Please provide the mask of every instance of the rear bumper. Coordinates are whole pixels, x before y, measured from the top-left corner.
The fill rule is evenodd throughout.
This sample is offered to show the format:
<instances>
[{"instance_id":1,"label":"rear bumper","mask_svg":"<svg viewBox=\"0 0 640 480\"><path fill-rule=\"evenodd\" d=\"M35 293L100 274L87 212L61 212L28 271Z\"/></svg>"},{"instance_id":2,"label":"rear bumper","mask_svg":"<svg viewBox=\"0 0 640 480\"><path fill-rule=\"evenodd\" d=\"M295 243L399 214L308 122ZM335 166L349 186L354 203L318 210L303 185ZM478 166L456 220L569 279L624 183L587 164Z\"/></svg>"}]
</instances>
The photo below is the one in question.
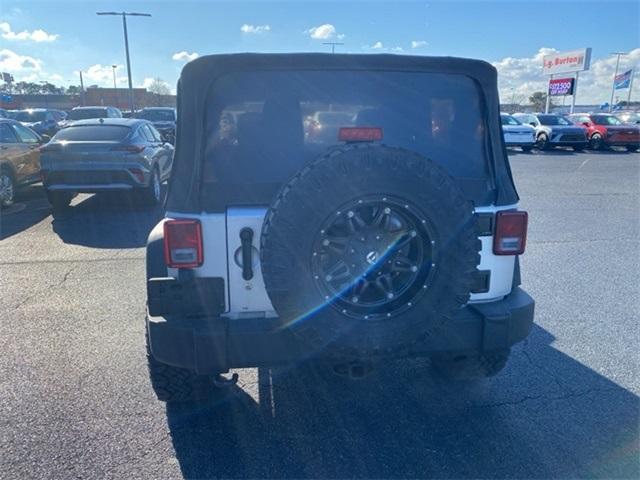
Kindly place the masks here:
<instances>
[{"instance_id":1,"label":"rear bumper","mask_svg":"<svg viewBox=\"0 0 640 480\"><path fill-rule=\"evenodd\" d=\"M131 190L135 188L142 188L148 186L150 179L150 172L147 167L137 164L128 164L112 168L97 168L89 170L66 170L62 169L50 170L44 170L44 185L46 189L53 191L71 191L81 193L93 193L107 191L114 191ZM131 169L140 170L143 179L136 178Z\"/></svg>"},{"instance_id":2,"label":"rear bumper","mask_svg":"<svg viewBox=\"0 0 640 480\"><path fill-rule=\"evenodd\" d=\"M609 146L625 146L640 147L640 138L627 138L613 137L609 137L604 140L605 144Z\"/></svg>"},{"instance_id":3,"label":"rear bumper","mask_svg":"<svg viewBox=\"0 0 640 480\"><path fill-rule=\"evenodd\" d=\"M157 360L167 364L192 370L202 374L224 372L231 368L240 368L277 365L295 362L310 356L308 350L301 344L290 330L281 327L277 319L259 318L229 320L221 317L199 318L195 319L153 316L147 315L147 323L151 352ZM396 356L425 357L442 353L468 353L497 350L507 348L526 338L532 328L534 313L534 300L520 288L515 288L512 293L500 301L468 305L455 317L445 325L437 336L429 337L409 351ZM314 356L330 356L323 352L314 352Z\"/></svg>"}]
</instances>

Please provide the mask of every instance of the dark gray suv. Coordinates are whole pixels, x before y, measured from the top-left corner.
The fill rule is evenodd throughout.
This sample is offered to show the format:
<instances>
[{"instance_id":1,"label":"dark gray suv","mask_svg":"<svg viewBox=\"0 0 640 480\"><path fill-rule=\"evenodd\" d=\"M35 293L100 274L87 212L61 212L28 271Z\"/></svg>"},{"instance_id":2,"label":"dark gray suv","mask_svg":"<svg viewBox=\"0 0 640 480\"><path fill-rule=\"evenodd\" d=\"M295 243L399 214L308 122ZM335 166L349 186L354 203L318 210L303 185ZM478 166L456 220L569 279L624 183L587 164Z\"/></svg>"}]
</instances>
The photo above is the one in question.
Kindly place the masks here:
<instances>
[{"instance_id":1,"label":"dark gray suv","mask_svg":"<svg viewBox=\"0 0 640 480\"><path fill-rule=\"evenodd\" d=\"M110 119L80 120L59 131L47 145L41 149L42 178L48 197L54 208L65 208L76 193L95 193L111 191L124 191L138 194L141 201L152 204L159 204L162 200L161 184L169 178L173 159L173 146L163 140L152 124L143 120L114 118Z\"/></svg>"}]
</instances>

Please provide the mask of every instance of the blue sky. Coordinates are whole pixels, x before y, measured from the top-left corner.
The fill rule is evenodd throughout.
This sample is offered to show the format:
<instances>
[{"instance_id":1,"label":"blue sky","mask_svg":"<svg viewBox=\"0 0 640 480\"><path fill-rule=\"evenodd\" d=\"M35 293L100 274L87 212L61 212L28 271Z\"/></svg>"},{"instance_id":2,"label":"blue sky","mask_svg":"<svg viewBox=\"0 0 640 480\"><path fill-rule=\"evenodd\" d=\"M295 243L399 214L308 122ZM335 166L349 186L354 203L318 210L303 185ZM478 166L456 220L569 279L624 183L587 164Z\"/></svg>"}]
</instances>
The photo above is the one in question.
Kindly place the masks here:
<instances>
[{"instance_id":1,"label":"blue sky","mask_svg":"<svg viewBox=\"0 0 640 480\"><path fill-rule=\"evenodd\" d=\"M583 101L600 101L608 96L605 86L612 74L611 51L633 52L622 63L622 69L640 62L640 9L638 1L613 1L601 2L556 0L551 2L511 1L387 2L215 2L137 1L22 1L2 0L0 15L0 67L13 72L17 79L48 80L58 84L77 83L77 70L86 71L87 84L112 85L111 64L124 65L122 27L119 17L97 17L95 11L141 11L151 13L153 18L131 18L129 28L134 84L141 85L155 77L161 78L173 88L188 55L228 52L255 51L259 52L328 51L323 41L339 41L345 43L337 51L360 53L388 52L427 55L450 55L480 58L494 63L501 72L501 91L524 95L545 81L540 74L540 56L552 49L563 51L588 46L593 47L593 69L584 79ZM125 86L125 69L118 68L119 85Z\"/></svg>"}]
</instances>

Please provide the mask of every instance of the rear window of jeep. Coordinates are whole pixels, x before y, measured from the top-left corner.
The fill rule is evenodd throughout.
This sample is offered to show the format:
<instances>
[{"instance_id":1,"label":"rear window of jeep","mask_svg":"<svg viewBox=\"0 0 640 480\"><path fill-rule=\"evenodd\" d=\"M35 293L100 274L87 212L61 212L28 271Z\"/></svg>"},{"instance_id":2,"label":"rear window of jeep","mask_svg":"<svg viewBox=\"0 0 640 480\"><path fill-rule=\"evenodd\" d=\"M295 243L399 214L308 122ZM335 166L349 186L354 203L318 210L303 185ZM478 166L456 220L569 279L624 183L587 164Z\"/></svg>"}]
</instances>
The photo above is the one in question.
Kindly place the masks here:
<instances>
[{"instance_id":1,"label":"rear window of jeep","mask_svg":"<svg viewBox=\"0 0 640 480\"><path fill-rule=\"evenodd\" d=\"M408 149L419 153L442 165L452 176L487 183L488 171L485 150L485 128L480 90L470 78L460 75L430 73L357 71L265 71L228 74L217 80L210 93L207 108L206 131L207 139L203 171L204 183L252 184L285 182L308 162L339 143L338 134L340 128L357 126L382 128L384 144Z\"/></svg>"}]
</instances>

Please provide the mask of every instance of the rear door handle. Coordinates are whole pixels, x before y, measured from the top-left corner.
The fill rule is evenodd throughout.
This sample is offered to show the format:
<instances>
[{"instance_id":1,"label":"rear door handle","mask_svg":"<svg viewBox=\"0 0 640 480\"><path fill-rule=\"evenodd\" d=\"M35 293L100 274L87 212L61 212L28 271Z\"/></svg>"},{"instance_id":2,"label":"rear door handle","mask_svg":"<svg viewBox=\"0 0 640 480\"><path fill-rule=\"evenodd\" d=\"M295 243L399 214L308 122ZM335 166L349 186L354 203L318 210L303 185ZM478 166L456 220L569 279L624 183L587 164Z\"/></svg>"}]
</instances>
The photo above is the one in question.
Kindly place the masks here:
<instances>
[{"instance_id":1,"label":"rear door handle","mask_svg":"<svg viewBox=\"0 0 640 480\"><path fill-rule=\"evenodd\" d=\"M245 227L240 231L240 235L242 252L242 267L243 271L242 275L244 280L250 280L253 278L252 261L252 241L254 233L251 228Z\"/></svg>"}]
</instances>

